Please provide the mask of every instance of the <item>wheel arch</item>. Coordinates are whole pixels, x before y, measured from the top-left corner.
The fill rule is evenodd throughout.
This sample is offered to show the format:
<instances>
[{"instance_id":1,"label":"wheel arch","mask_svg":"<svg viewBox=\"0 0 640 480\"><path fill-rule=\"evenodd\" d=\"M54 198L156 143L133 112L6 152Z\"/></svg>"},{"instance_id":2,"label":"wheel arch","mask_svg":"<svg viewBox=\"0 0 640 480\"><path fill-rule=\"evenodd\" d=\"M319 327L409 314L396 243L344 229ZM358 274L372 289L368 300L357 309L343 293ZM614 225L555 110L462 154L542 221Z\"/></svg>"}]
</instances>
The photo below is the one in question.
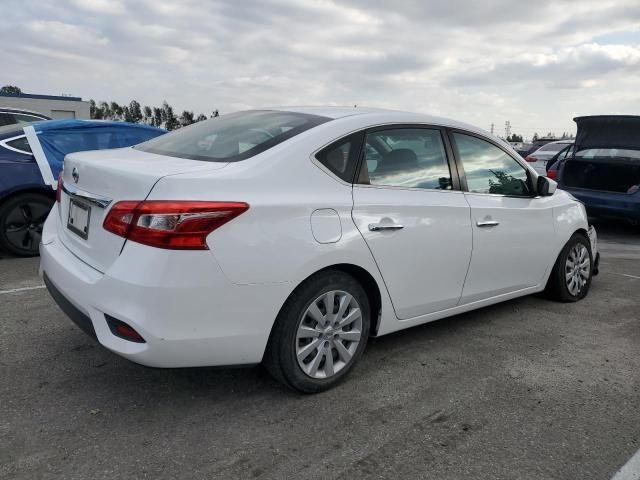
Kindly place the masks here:
<instances>
[{"instance_id":1,"label":"wheel arch","mask_svg":"<svg viewBox=\"0 0 640 480\"><path fill-rule=\"evenodd\" d=\"M282 309L292 295L297 291L300 286L311 278L320 273L331 270L345 273L353 277L358 281L365 291L369 300L370 304L372 324L370 330L370 336L376 336L380 325L382 302L381 289L373 275L364 268L355 264L345 263L338 263L326 266L310 274L296 285L289 294L279 311Z\"/></svg>"},{"instance_id":2,"label":"wheel arch","mask_svg":"<svg viewBox=\"0 0 640 480\"><path fill-rule=\"evenodd\" d=\"M7 192L0 196L0 205L8 201L17 196L25 194L37 194L45 196L55 201L56 195L56 191L51 189L34 186L29 187L11 190Z\"/></svg>"},{"instance_id":3,"label":"wheel arch","mask_svg":"<svg viewBox=\"0 0 640 480\"><path fill-rule=\"evenodd\" d=\"M589 239L588 232L586 229L581 227L581 228L576 229L571 236L575 235L576 234L580 234L586 238L587 240Z\"/></svg>"}]
</instances>

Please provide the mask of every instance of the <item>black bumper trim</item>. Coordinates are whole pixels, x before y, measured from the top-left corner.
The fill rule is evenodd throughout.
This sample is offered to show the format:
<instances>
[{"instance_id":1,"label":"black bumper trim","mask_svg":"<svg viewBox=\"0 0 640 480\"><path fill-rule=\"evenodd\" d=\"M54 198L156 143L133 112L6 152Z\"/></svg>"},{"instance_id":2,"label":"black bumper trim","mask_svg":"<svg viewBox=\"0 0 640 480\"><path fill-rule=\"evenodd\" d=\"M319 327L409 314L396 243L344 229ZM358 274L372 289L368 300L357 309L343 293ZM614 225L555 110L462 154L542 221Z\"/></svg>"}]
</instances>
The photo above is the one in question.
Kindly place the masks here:
<instances>
[{"instance_id":1,"label":"black bumper trim","mask_svg":"<svg viewBox=\"0 0 640 480\"><path fill-rule=\"evenodd\" d=\"M93 325L91 319L72 304L53 284L45 273L43 273L43 280L50 294L60 308L80 329L96 341L98 341L96 333Z\"/></svg>"}]
</instances>

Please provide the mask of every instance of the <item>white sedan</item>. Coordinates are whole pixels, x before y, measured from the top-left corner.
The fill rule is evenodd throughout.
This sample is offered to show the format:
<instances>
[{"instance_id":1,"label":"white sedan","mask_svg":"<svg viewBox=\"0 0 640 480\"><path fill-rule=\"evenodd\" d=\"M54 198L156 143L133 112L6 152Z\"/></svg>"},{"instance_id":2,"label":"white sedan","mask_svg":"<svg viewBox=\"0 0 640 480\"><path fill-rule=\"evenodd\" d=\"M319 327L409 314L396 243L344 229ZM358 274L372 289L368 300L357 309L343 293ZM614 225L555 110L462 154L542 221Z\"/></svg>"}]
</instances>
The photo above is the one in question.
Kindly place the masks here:
<instances>
[{"instance_id":1,"label":"white sedan","mask_svg":"<svg viewBox=\"0 0 640 480\"><path fill-rule=\"evenodd\" d=\"M234 113L190 126L131 148L68 155L58 186L58 202L45 223L41 248L41 272L51 295L77 325L108 349L137 363L157 367L184 367L264 363L273 376L296 391L311 393L333 387L353 368L365 348L367 339L543 290L559 301L573 302L586 297L598 261L595 231L589 227L584 206L550 180L539 176L513 150L476 127L442 118L402 112L357 108L287 108Z\"/></svg>"}]
</instances>

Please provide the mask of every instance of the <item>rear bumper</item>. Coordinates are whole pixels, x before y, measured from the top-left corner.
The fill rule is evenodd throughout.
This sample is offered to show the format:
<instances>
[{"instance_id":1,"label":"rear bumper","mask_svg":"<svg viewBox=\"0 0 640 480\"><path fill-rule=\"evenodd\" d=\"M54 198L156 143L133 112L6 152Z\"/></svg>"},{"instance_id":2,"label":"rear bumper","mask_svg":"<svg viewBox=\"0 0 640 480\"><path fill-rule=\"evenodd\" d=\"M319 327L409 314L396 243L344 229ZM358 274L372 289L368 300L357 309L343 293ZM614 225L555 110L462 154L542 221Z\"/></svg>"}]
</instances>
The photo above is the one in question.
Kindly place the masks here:
<instances>
[{"instance_id":1,"label":"rear bumper","mask_svg":"<svg viewBox=\"0 0 640 480\"><path fill-rule=\"evenodd\" d=\"M640 195L636 194L632 194L612 193L581 189L562 188L584 203L590 215L599 216L604 216L634 220L640 220Z\"/></svg>"},{"instance_id":2,"label":"rear bumper","mask_svg":"<svg viewBox=\"0 0 640 480\"><path fill-rule=\"evenodd\" d=\"M98 339L92 322L90 318L72 304L53 284L45 273L43 275L43 279L47 289L54 300L65 314L83 331L92 338L98 342Z\"/></svg>"},{"instance_id":3,"label":"rear bumper","mask_svg":"<svg viewBox=\"0 0 640 480\"><path fill-rule=\"evenodd\" d=\"M134 362L153 367L182 367L253 364L261 361L273 322L288 293L289 284L235 285L227 280L209 251L193 252L162 251L129 242L119 257L103 275L74 256L55 235L55 226L50 218L45 226L46 243L42 244L40 271L52 296L64 312L83 330L108 349ZM145 339L145 343L132 342L114 335L106 321L105 314L129 324Z\"/></svg>"}]
</instances>

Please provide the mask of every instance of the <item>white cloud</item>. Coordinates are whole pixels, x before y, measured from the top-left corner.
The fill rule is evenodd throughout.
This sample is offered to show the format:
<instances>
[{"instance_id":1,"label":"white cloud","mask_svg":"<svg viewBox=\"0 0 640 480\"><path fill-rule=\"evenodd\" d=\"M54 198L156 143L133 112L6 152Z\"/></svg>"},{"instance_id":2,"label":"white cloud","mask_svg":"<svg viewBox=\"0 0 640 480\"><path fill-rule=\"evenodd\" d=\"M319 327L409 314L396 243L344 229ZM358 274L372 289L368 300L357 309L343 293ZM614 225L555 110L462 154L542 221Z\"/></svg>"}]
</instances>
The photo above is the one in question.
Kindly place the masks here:
<instances>
[{"instance_id":1,"label":"white cloud","mask_svg":"<svg viewBox=\"0 0 640 480\"><path fill-rule=\"evenodd\" d=\"M206 112L218 107L223 113L235 109L278 104L356 104L425 111L460 119L485 127L510 120L516 132L530 135L536 130L570 130L575 113L637 113L640 108L636 82L640 67L640 37L626 34L640 29L640 3L635 0L604 2L598 0L519 2L487 0L479 4L474 0L407 0L390 3L386 0L247 0L241 1L155 0L4 0L0 36L12 39L0 52L4 82L20 85L25 91L55 94L67 91L87 98L160 104L164 98L178 110L189 109Z\"/></svg>"}]
</instances>

